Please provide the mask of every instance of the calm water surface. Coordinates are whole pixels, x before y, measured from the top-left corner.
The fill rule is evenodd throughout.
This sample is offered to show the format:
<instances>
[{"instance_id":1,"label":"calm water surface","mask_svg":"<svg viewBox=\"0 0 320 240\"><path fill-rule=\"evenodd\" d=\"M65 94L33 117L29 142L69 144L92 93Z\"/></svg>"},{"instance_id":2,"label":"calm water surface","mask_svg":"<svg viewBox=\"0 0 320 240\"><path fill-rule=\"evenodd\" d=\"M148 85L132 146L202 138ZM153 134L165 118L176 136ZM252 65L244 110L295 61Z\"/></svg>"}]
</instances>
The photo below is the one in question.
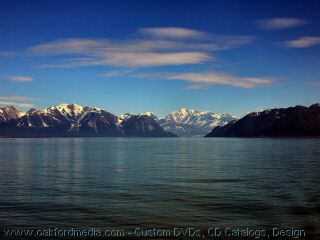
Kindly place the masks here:
<instances>
[{"instance_id":1,"label":"calm water surface","mask_svg":"<svg viewBox=\"0 0 320 240\"><path fill-rule=\"evenodd\" d=\"M232 139L184 138L62 138L58 139L0 139L0 227L22 226L27 227L41 226L114 227L130 228L141 227L197 226L205 228L214 226L227 227L268 227L272 226L293 227L310 227L319 232L320 222L320 139Z\"/></svg>"}]
</instances>

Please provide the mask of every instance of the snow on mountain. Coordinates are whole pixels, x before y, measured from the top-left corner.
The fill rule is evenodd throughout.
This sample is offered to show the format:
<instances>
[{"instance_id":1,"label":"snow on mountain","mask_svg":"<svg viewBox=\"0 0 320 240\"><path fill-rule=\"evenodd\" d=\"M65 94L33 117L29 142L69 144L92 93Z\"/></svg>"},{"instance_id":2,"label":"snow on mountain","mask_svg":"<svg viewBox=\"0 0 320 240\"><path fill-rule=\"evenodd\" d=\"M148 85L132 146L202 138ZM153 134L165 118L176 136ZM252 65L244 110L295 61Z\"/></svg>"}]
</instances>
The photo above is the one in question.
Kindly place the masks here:
<instances>
[{"instance_id":1,"label":"snow on mountain","mask_svg":"<svg viewBox=\"0 0 320 240\"><path fill-rule=\"evenodd\" d=\"M146 115L157 121L158 121L158 117L152 112L147 112L143 115Z\"/></svg>"},{"instance_id":2,"label":"snow on mountain","mask_svg":"<svg viewBox=\"0 0 320 240\"><path fill-rule=\"evenodd\" d=\"M8 121L12 119L16 119L24 115L24 113L19 111L18 109L13 106L8 106L6 107L0 108L0 123Z\"/></svg>"},{"instance_id":3,"label":"snow on mountain","mask_svg":"<svg viewBox=\"0 0 320 240\"><path fill-rule=\"evenodd\" d=\"M75 118L78 118L80 115L84 113L84 108L81 106L77 104L62 104L55 107L57 109L62 113L66 114Z\"/></svg>"},{"instance_id":4,"label":"snow on mountain","mask_svg":"<svg viewBox=\"0 0 320 240\"><path fill-rule=\"evenodd\" d=\"M124 136L171 137L175 135L165 132L154 119L145 115L138 115L126 114L120 117L106 111L91 107L84 107L77 104L61 104L59 105L50 107L44 110L31 109L25 113L22 113L14 107L6 107L0 109L0 136L14 136L33 137L72 136Z\"/></svg>"},{"instance_id":5,"label":"snow on mountain","mask_svg":"<svg viewBox=\"0 0 320 240\"><path fill-rule=\"evenodd\" d=\"M74 104L62 104L55 106L49 108L42 111L46 114L51 114L56 111L57 111L62 115L66 117L71 120L78 120L86 114L90 112L101 112L101 110L97 108L87 107L83 107L77 104L73 103Z\"/></svg>"},{"instance_id":6,"label":"snow on mountain","mask_svg":"<svg viewBox=\"0 0 320 240\"><path fill-rule=\"evenodd\" d=\"M133 116L135 115L128 113L126 113L118 117L117 122L119 124L121 124L124 120L128 119Z\"/></svg>"},{"instance_id":7,"label":"snow on mountain","mask_svg":"<svg viewBox=\"0 0 320 240\"><path fill-rule=\"evenodd\" d=\"M162 128L167 131L172 132L179 136L198 136L198 135L202 136L210 132L214 128L218 126L223 126L233 120L237 119L237 118L226 113L220 114L213 113L208 111L202 111L191 109L183 108L179 111L176 111L172 113L167 115L164 118L157 120Z\"/></svg>"},{"instance_id":8,"label":"snow on mountain","mask_svg":"<svg viewBox=\"0 0 320 240\"><path fill-rule=\"evenodd\" d=\"M117 116L104 110L92 107L82 106L74 103L72 104L62 104L50 107L44 110L31 109L26 112L21 112L13 106L0 108L0 123L14 120L14 125L20 128L42 128L48 131L53 128L58 129L63 135L66 131L74 134L78 133L90 135L94 134L103 135L109 134L115 136L122 136L128 133L131 134L149 136L155 136L158 134L163 136L167 134L161 131L159 125L164 130L175 134L179 136L204 136L217 126L223 126L237 118L226 113L222 114L218 114L207 111L202 111L184 108L167 115L163 118L159 118L152 112L148 112L136 115L128 113L121 116Z\"/></svg>"}]
</instances>

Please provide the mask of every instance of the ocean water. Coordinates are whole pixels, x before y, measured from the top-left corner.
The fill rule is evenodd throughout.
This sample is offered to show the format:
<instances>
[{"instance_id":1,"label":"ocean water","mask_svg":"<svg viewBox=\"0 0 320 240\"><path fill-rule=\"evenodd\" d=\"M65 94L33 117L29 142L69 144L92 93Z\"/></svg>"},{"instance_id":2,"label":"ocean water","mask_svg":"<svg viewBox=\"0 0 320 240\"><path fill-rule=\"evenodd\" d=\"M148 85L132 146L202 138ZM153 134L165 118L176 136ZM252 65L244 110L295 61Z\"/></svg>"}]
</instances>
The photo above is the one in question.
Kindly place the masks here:
<instances>
[{"instance_id":1,"label":"ocean water","mask_svg":"<svg viewBox=\"0 0 320 240\"><path fill-rule=\"evenodd\" d=\"M320 224L320 139L273 139L199 138L55 138L50 139L0 139L0 228L25 227L119 227L129 229L137 227L163 228L172 226L205 228L212 227L238 227L261 228L279 227L294 228L307 228L319 234Z\"/></svg>"}]
</instances>

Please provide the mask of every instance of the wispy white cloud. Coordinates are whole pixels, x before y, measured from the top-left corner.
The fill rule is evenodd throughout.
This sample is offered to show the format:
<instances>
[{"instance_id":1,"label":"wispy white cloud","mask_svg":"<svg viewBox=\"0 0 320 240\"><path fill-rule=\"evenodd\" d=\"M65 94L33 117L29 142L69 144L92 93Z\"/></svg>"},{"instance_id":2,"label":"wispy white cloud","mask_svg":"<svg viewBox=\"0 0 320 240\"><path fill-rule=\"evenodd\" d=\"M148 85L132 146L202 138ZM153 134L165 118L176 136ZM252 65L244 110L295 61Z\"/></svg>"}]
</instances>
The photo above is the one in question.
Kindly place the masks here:
<instances>
[{"instance_id":1,"label":"wispy white cloud","mask_svg":"<svg viewBox=\"0 0 320 240\"><path fill-rule=\"evenodd\" d=\"M160 27L156 28L143 28L139 29L140 32L147 35L158 38L179 38L192 39L196 38L200 39L202 38L206 38L210 36L208 33L191 29L175 27Z\"/></svg>"},{"instance_id":2,"label":"wispy white cloud","mask_svg":"<svg viewBox=\"0 0 320 240\"><path fill-rule=\"evenodd\" d=\"M12 76L8 78L12 81L21 82L29 82L33 80L33 78L26 76L18 75L20 76Z\"/></svg>"},{"instance_id":3,"label":"wispy white cloud","mask_svg":"<svg viewBox=\"0 0 320 240\"><path fill-rule=\"evenodd\" d=\"M311 47L315 45L320 45L320 36L305 36L298 39L288 41L284 42L284 46L286 47L293 48L304 48Z\"/></svg>"},{"instance_id":4,"label":"wispy white cloud","mask_svg":"<svg viewBox=\"0 0 320 240\"><path fill-rule=\"evenodd\" d=\"M17 102L21 101L19 102L30 101L36 101L41 99L29 97L19 96L8 96L6 97L0 97L0 100L3 101L19 101Z\"/></svg>"},{"instance_id":5,"label":"wispy white cloud","mask_svg":"<svg viewBox=\"0 0 320 240\"><path fill-rule=\"evenodd\" d=\"M209 84L192 84L188 85L185 89L190 90L205 90L210 88L212 86Z\"/></svg>"},{"instance_id":6,"label":"wispy white cloud","mask_svg":"<svg viewBox=\"0 0 320 240\"><path fill-rule=\"evenodd\" d=\"M5 106L15 106L19 108L35 108L36 106L35 104L27 103L22 103L7 101L0 101L0 105Z\"/></svg>"},{"instance_id":7,"label":"wispy white cloud","mask_svg":"<svg viewBox=\"0 0 320 240\"><path fill-rule=\"evenodd\" d=\"M27 53L35 55L43 55L45 56L60 55L85 54L89 55L90 52L94 53L96 49L102 50L105 46L106 46L111 43L110 42L106 40L96 39L86 39L73 38L69 39L62 39L47 43L41 44L31 47L27 49Z\"/></svg>"},{"instance_id":8,"label":"wispy white cloud","mask_svg":"<svg viewBox=\"0 0 320 240\"><path fill-rule=\"evenodd\" d=\"M129 74L133 72L134 71L128 70L113 70L100 74L99 75L99 76L104 77L113 77L124 76Z\"/></svg>"},{"instance_id":9,"label":"wispy white cloud","mask_svg":"<svg viewBox=\"0 0 320 240\"><path fill-rule=\"evenodd\" d=\"M190 83L188 89L195 90L206 89L214 85L228 85L236 87L245 88L252 88L260 86L269 85L275 82L276 78L264 77L241 77L233 75L228 73L214 72L192 72L188 73L169 73L163 74L159 73L143 74L138 75L141 77L148 78L164 79L167 80L177 80L186 81Z\"/></svg>"},{"instance_id":10,"label":"wispy white cloud","mask_svg":"<svg viewBox=\"0 0 320 240\"><path fill-rule=\"evenodd\" d=\"M239 47L243 45L251 43L255 37L245 36L237 36L215 35L190 29L173 28L146 28L138 30L138 34L133 38L128 38L125 40L99 39L62 39L55 41L34 46L27 49L28 54L34 56L65 56L64 61L46 63L41 67L76 67L102 65L108 65L133 68L171 65L200 64L215 59L214 52Z\"/></svg>"},{"instance_id":11,"label":"wispy white cloud","mask_svg":"<svg viewBox=\"0 0 320 240\"><path fill-rule=\"evenodd\" d=\"M257 24L260 28L268 30L278 30L292 28L304 25L308 23L308 21L304 19L298 18L271 18L269 19L264 19L256 21Z\"/></svg>"},{"instance_id":12,"label":"wispy white cloud","mask_svg":"<svg viewBox=\"0 0 320 240\"><path fill-rule=\"evenodd\" d=\"M108 59L101 61L101 64L106 63L104 64L111 65L132 67L145 67L156 66L173 65L196 64L203 63L211 58L208 53L202 52L188 52L166 53L132 53L129 52L125 53L118 53L110 54Z\"/></svg>"},{"instance_id":13,"label":"wispy white cloud","mask_svg":"<svg viewBox=\"0 0 320 240\"><path fill-rule=\"evenodd\" d=\"M103 65L127 67L140 67L159 66L170 65L193 64L199 64L209 59L213 59L213 56L209 57L209 53L197 49L206 47L202 45L191 46L190 44L181 44L174 42L161 40L157 41L142 40L140 41L136 40L120 43L101 40L67 39L36 46L28 49L28 52L32 54L43 55L69 55L68 59L63 61L48 63L41 67L74 67ZM75 56L83 56L81 57L73 57Z\"/></svg>"},{"instance_id":14,"label":"wispy white cloud","mask_svg":"<svg viewBox=\"0 0 320 240\"><path fill-rule=\"evenodd\" d=\"M34 101L38 101L42 99L37 98L21 96L2 96L4 97L0 97L0 105L5 106L14 106L20 108L36 108L37 105L31 102Z\"/></svg>"}]
</instances>

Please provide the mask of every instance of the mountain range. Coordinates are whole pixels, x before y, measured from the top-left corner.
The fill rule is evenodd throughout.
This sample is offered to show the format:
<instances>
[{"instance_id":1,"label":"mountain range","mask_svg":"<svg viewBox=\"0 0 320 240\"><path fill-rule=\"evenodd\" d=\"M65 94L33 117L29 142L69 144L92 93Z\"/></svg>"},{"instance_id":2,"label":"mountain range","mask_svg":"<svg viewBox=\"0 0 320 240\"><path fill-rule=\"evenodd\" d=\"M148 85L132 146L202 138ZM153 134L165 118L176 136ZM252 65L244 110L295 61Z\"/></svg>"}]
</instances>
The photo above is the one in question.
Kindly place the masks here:
<instances>
[{"instance_id":1,"label":"mountain range","mask_svg":"<svg viewBox=\"0 0 320 240\"><path fill-rule=\"evenodd\" d=\"M206 111L202 111L191 109L183 108L179 111L177 111L167 115L163 118L159 118L151 112L147 112L146 114L156 120L162 128L166 131L171 132L179 136L203 136L209 133L214 128L218 126L223 126L232 121L237 120L237 118L226 113L221 114L217 114L212 112Z\"/></svg>"},{"instance_id":2,"label":"mountain range","mask_svg":"<svg viewBox=\"0 0 320 240\"><path fill-rule=\"evenodd\" d=\"M314 136L320 136L320 104L318 103L310 106L311 107L298 106L286 108L280 108L270 109L259 112L253 112L248 114L244 117L237 121L233 121L224 126L214 128L210 133L205 136L210 137L291 137Z\"/></svg>"},{"instance_id":3,"label":"mountain range","mask_svg":"<svg viewBox=\"0 0 320 240\"><path fill-rule=\"evenodd\" d=\"M77 104L61 104L43 110L31 109L25 113L12 106L0 108L0 136L33 137L72 136L148 136L152 137L173 136L203 136L210 132L215 126L222 126L235 119L237 119L229 114L217 114L210 112L183 108L180 110L167 115L163 118L158 118L154 113L150 112L136 115L127 113L121 116L117 116L109 112L93 107L83 107Z\"/></svg>"},{"instance_id":4,"label":"mountain range","mask_svg":"<svg viewBox=\"0 0 320 240\"><path fill-rule=\"evenodd\" d=\"M25 113L12 106L0 108L0 137L60 137L79 136L84 137L99 136L122 137L163 137L186 136L227 137L288 137L311 136L320 136L320 104L314 104L309 107L300 106L270 109L258 112L252 112L240 119L226 113L218 114L206 111L201 111L183 108L179 111L173 112L162 118L158 118L154 113L150 112L135 115L127 113L121 116L117 116L105 110L93 107L83 107L77 104L62 104L50 107L44 110L31 109Z\"/></svg>"},{"instance_id":5,"label":"mountain range","mask_svg":"<svg viewBox=\"0 0 320 240\"><path fill-rule=\"evenodd\" d=\"M104 136L121 137L125 136L130 137L171 137L176 136L169 132L164 131L154 119L146 115L138 115L126 114L120 117L101 109L90 107L85 107L75 104L63 104L42 110L31 109L26 112L22 112L12 106L0 108L0 136L5 137L57 137L80 136Z\"/></svg>"}]
</instances>

